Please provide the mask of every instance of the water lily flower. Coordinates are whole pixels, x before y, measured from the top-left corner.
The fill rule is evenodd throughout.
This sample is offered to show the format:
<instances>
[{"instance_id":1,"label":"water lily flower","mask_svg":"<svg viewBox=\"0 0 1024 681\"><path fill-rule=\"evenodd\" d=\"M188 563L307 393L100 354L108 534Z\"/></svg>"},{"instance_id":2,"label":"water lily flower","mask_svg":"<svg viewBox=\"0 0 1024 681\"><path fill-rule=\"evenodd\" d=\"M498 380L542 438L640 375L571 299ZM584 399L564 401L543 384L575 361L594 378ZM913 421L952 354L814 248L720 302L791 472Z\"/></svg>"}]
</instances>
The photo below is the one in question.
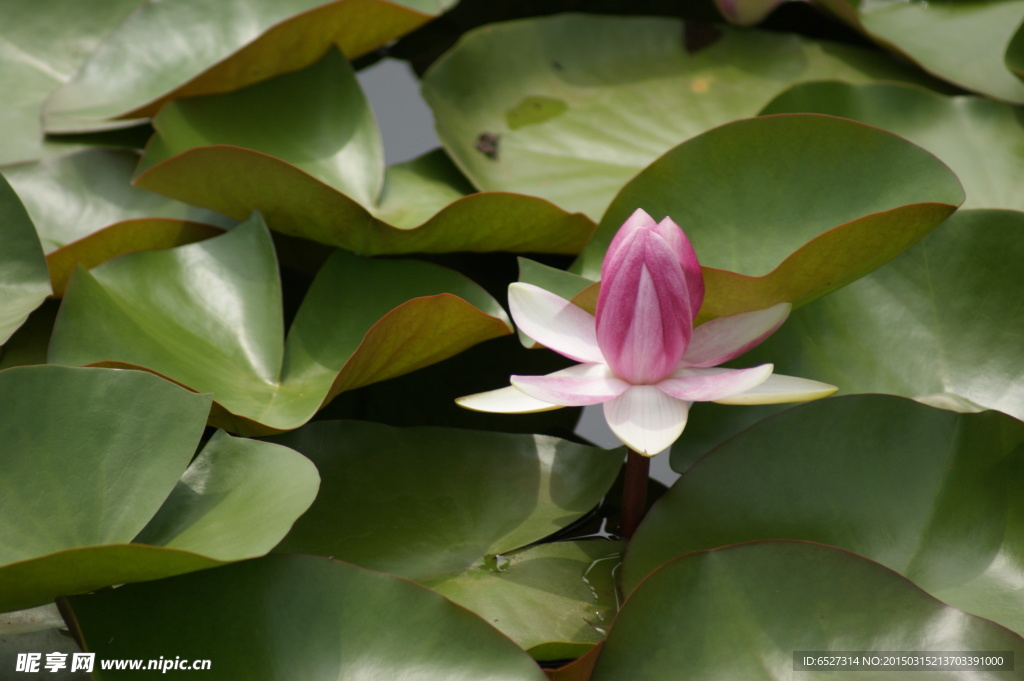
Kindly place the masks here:
<instances>
[{"instance_id":1,"label":"water lily flower","mask_svg":"<svg viewBox=\"0 0 1024 681\"><path fill-rule=\"evenodd\" d=\"M668 217L657 223L644 210L637 210L623 225L609 246L602 268L601 288L595 316L547 290L524 282L510 284L509 308L518 327L535 341L580 363L545 376L513 376L509 387L459 398L458 405L481 412L524 413L604 403L604 414L612 431L630 448L649 457L667 448L682 434L692 402L709 401L725 404L762 404L805 401L831 395L836 387L811 380L774 374L771 363L741 370L717 367L758 345L784 322L792 306L783 302L767 309L718 318L692 328L704 296L703 277L695 251L682 230Z\"/></svg>"}]
</instances>

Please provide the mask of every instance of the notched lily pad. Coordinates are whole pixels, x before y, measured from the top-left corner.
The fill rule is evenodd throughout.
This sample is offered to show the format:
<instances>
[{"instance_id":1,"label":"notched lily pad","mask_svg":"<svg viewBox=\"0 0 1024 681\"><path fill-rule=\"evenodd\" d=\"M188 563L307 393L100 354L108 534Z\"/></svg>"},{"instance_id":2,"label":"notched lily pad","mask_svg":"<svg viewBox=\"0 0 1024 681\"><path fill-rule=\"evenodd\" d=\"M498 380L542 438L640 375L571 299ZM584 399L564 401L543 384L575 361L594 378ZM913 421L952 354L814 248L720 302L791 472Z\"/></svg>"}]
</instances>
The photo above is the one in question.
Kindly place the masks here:
<instances>
[{"instance_id":1,"label":"notched lily pad","mask_svg":"<svg viewBox=\"0 0 1024 681\"><path fill-rule=\"evenodd\" d=\"M336 46L350 58L364 54L424 24L451 4L453 0L405 0L401 2L366 0L224 0L213 5L201 0L187 0L168 4L145 3L95 49L72 80L52 93L44 107L44 124L47 132L76 132L117 127L154 115L163 105L174 99L235 90L281 73L298 70L318 60L329 47Z\"/></svg>"},{"instance_id":2,"label":"notched lily pad","mask_svg":"<svg viewBox=\"0 0 1024 681\"><path fill-rule=\"evenodd\" d=\"M694 245L703 267L707 292L699 320L765 308L783 301L798 306L847 284L887 262L939 225L965 198L956 176L933 155L890 133L852 121L822 115L796 114L741 120L717 128L677 146L641 172L620 191L573 270L596 281L607 246L618 227L640 206L657 219L669 216L684 229Z\"/></svg>"},{"instance_id":3,"label":"notched lily pad","mask_svg":"<svg viewBox=\"0 0 1024 681\"><path fill-rule=\"evenodd\" d=\"M76 265L90 268L123 253L172 247L211 237L236 222L211 211L187 205L132 187L130 183L133 171L140 158L136 151L94 148L58 157L7 166L3 171L31 217L44 249L54 295L61 296Z\"/></svg>"},{"instance_id":4,"label":"notched lily pad","mask_svg":"<svg viewBox=\"0 0 1024 681\"><path fill-rule=\"evenodd\" d=\"M579 253L594 230L593 223L583 215L568 213L540 198L500 192L476 193L440 150L385 170L382 146L373 116L348 63L333 50L315 65L236 92L172 102L153 121L158 132L148 145L135 181L137 186L242 220L258 209L273 230L370 255L422 252L497 251Z\"/></svg>"},{"instance_id":5,"label":"notched lily pad","mask_svg":"<svg viewBox=\"0 0 1024 681\"><path fill-rule=\"evenodd\" d=\"M368 259L338 250L322 268L302 303L285 343L279 275L270 235L259 214L220 237L165 251L130 254L89 271L79 270L71 280L51 341L50 361L63 364L124 366L147 369L201 392L214 392L213 423L235 432L264 434L299 427L340 392L402 374L446 358L484 340L511 333L503 308L478 286L450 270L422 262Z\"/></svg>"},{"instance_id":6,"label":"notched lily pad","mask_svg":"<svg viewBox=\"0 0 1024 681\"><path fill-rule=\"evenodd\" d=\"M468 33L430 68L423 80L423 95L434 112L439 137L448 153L477 188L488 191L511 191L544 198L568 211L578 211L598 220L614 196L637 172L686 139L737 118L755 115L766 102L790 85L809 79L833 78L857 83L877 79L920 82L920 75L896 61L865 50L788 35L722 27L718 39L700 49L687 49L680 19L564 14L485 25Z\"/></svg>"},{"instance_id":7,"label":"notched lily pad","mask_svg":"<svg viewBox=\"0 0 1024 681\"><path fill-rule=\"evenodd\" d=\"M0 525L0 610L15 610L48 602L59 596L129 582L159 578L261 555L274 545L315 498L319 479L311 463L284 447L216 434L191 464L211 403L210 396L193 393L147 373L37 365L0 371L0 438L5 444L0 515L18 520Z\"/></svg>"}]
</instances>

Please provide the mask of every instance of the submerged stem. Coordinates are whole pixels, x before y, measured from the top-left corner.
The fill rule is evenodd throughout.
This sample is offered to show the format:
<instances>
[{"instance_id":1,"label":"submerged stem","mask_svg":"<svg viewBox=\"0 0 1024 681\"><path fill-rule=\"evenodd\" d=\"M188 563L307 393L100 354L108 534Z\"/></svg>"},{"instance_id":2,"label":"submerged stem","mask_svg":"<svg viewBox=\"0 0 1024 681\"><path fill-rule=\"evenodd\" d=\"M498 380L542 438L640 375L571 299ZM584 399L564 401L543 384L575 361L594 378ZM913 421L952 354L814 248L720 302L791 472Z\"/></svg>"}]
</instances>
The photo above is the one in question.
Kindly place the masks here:
<instances>
[{"instance_id":1,"label":"submerged stem","mask_svg":"<svg viewBox=\"0 0 1024 681\"><path fill-rule=\"evenodd\" d=\"M646 513L650 458L636 452L630 449L627 456L625 472L621 512L621 523L619 534L626 539L631 538Z\"/></svg>"}]
</instances>

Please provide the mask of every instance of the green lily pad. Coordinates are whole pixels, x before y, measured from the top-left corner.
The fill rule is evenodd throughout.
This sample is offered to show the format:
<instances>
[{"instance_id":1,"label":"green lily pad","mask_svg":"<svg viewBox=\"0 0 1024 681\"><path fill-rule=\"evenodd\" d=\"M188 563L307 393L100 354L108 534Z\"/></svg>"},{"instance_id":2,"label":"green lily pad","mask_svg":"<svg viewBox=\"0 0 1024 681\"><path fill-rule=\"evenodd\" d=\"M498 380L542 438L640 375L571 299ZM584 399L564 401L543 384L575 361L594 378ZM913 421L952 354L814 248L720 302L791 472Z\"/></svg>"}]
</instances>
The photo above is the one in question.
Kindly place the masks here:
<instances>
[{"instance_id":1,"label":"green lily pad","mask_svg":"<svg viewBox=\"0 0 1024 681\"><path fill-rule=\"evenodd\" d=\"M883 83L857 85L835 82L802 83L783 93L764 108L763 114L794 113L801 112L826 114L848 118L888 130L930 151L951 168L964 186L966 198L963 208L993 208L1024 209L1024 198L1015 179L1024 171L1024 115L1015 107L972 96L947 97L921 88L901 84Z\"/></svg>"},{"instance_id":2,"label":"green lily pad","mask_svg":"<svg viewBox=\"0 0 1024 681\"><path fill-rule=\"evenodd\" d=\"M625 543L600 540L554 542L535 545L488 560L482 567L443 582L431 584L433 590L476 613L525 649L536 659L545 661L572 659L584 654L603 639L618 608L616 572L620 567Z\"/></svg>"},{"instance_id":3,"label":"green lily pad","mask_svg":"<svg viewBox=\"0 0 1024 681\"><path fill-rule=\"evenodd\" d=\"M148 145L135 182L137 186L242 220L255 210L261 211L271 229L369 255L461 251L580 252L594 230L593 222L581 215L571 215L539 198L496 192L477 194L442 152L434 152L385 170L383 150L374 118L348 62L333 50L323 60L299 72L282 75L240 91L173 102L164 108L154 122L158 132Z\"/></svg>"},{"instance_id":4,"label":"green lily pad","mask_svg":"<svg viewBox=\"0 0 1024 681\"><path fill-rule=\"evenodd\" d=\"M48 132L77 132L122 126L155 114L160 107L173 99L236 90L280 73L298 70L318 60L330 46L336 45L350 58L369 52L425 23L452 4L452 0L405 0L396 3L379 0L337 0L323 4L322 0L225 0L212 5L201 0L187 0L170 4L145 3L92 52L70 82L54 91L44 106L44 124Z\"/></svg>"},{"instance_id":5,"label":"green lily pad","mask_svg":"<svg viewBox=\"0 0 1024 681\"><path fill-rule=\"evenodd\" d=\"M1004 54L1024 15L1024 3L1020 0L951 0L940 2L915 0L818 0L818 3L881 44L901 53L935 75L970 90L1017 104L1024 103L1024 84L1009 71L1004 62Z\"/></svg>"},{"instance_id":6,"label":"green lily pad","mask_svg":"<svg viewBox=\"0 0 1024 681\"><path fill-rule=\"evenodd\" d=\"M229 93L174 102L163 108L153 123L159 132L150 142L139 169L143 170L177 153L194 147L221 144L253 150L276 158L290 157L295 167L342 192L361 205L367 205L376 200L382 189L384 161L383 148L376 122L348 61L335 49L330 49L321 60L297 73L288 73Z\"/></svg>"},{"instance_id":7,"label":"green lily pad","mask_svg":"<svg viewBox=\"0 0 1024 681\"><path fill-rule=\"evenodd\" d=\"M569 14L488 25L469 33L430 69L423 81L423 95L433 110L441 141L457 164L478 189L518 192L548 199L563 208L599 218L620 188L663 153L692 136L735 119L754 115L765 103L788 86L804 80L832 78L864 83L877 78L920 81L910 70L885 57L859 49L782 34L722 28L719 39L706 48L689 52L684 45L682 21L664 18L581 15Z\"/></svg>"},{"instance_id":8,"label":"green lily pad","mask_svg":"<svg viewBox=\"0 0 1024 681\"><path fill-rule=\"evenodd\" d=\"M323 478L323 493L276 550L324 555L416 580L481 615L523 647L556 659L580 654L599 640L616 606L611 570L619 563L620 543L602 541L542 544L516 551L572 524L595 507L613 483L623 461L623 449L603 450L540 435L516 435L438 428L396 428L361 422L319 421L273 439L305 454L315 463Z\"/></svg>"},{"instance_id":9,"label":"green lily pad","mask_svg":"<svg viewBox=\"0 0 1024 681\"><path fill-rule=\"evenodd\" d=\"M306 459L280 446L216 435L191 464L211 404L210 395L197 395L148 373L38 365L0 371L0 436L6 444L0 516L18 521L0 524L0 610L14 610L52 601L54 597L127 582L159 578L265 554L315 498L319 477ZM150 545L128 544L135 539Z\"/></svg>"},{"instance_id":10,"label":"green lily pad","mask_svg":"<svg viewBox=\"0 0 1024 681\"><path fill-rule=\"evenodd\" d=\"M1007 67L1020 79L1024 80L1024 24L1022 24L1013 35L1007 48L1004 58Z\"/></svg>"},{"instance_id":11,"label":"green lily pad","mask_svg":"<svg viewBox=\"0 0 1024 681\"><path fill-rule=\"evenodd\" d=\"M190 206L132 187L129 183L140 156L133 151L95 148L63 156L8 166L3 169L4 174L21 199L34 223L47 258L54 295L61 295L77 263L90 268L116 256L129 252L173 247L212 236L235 222L208 210Z\"/></svg>"},{"instance_id":12,"label":"green lily pad","mask_svg":"<svg viewBox=\"0 0 1024 681\"><path fill-rule=\"evenodd\" d=\"M233 437L219 430L192 462L157 513L135 539L135 542L197 553L224 561L261 555L268 550L268 542L276 542L286 534L295 519L307 510L317 495L320 480L314 465L295 457L291 451L269 443ZM229 526L234 528L230 534L224 531Z\"/></svg>"},{"instance_id":13,"label":"green lily pad","mask_svg":"<svg viewBox=\"0 0 1024 681\"><path fill-rule=\"evenodd\" d=\"M58 301L51 299L46 301L29 315L27 319L0 349L0 370L21 366L46 364L48 346L59 305Z\"/></svg>"},{"instance_id":14,"label":"green lily pad","mask_svg":"<svg viewBox=\"0 0 1024 681\"><path fill-rule=\"evenodd\" d=\"M757 117L724 125L681 144L649 166L619 192L574 269L585 277L597 280L607 245L623 222L640 206L658 219L668 215L688 233L704 268L707 293L701 312L701 320L765 307L788 301L798 306L845 285L892 259L943 221L965 198L956 176L933 155L890 133L849 120L810 114Z\"/></svg>"},{"instance_id":15,"label":"green lily pad","mask_svg":"<svg viewBox=\"0 0 1024 681\"><path fill-rule=\"evenodd\" d=\"M1024 276L1019 265L1024 257L1024 213L1013 211L975 210L960 212L904 254L862 280L794 312L778 332L742 359L746 365L770 360L781 373L811 377L837 385L843 393L881 392L906 396L957 409L991 408L1024 419L1024 369L1019 361L1024 333L1024 301L1018 293L1024 288Z\"/></svg>"},{"instance_id":16,"label":"green lily pad","mask_svg":"<svg viewBox=\"0 0 1024 681\"><path fill-rule=\"evenodd\" d=\"M279 275L271 238L259 214L220 237L165 251L136 253L106 263L91 271L79 270L70 281L51 341L50 362L73 365L104 364L148 369L200 392L214 392L213 423L235 432L264 434L299 427L340 392L405 373L449 357L483 340L510 333L507 317L497 302L465 277L437 266L413 261L370 260L338 250L322 268L306 296L285 342Z\"/></svg>"},{"instance_id":17,"label":"green lily pad","mask_svg":"<svg viewBox=\"0 0 1024 681\"><path fill-rule=\"evenodd\" d=\"M627 600L598 657L592 681L660 681L673 678L713 678L770 681L783 678L860 680L903 677L907 672L880 665L868 672L837 668L798 668L802 651L834 652L861 651L884 657L886 651L907 654L911 651L1007 651L1003 659L1024 655L1024 639L995 624L939 602L905 578L869 560L835 548L804 542L781 541L746 544L690 554L669 562L646 579ZM952 681L978 678L979 671L929 671L926 677ZM989 672L983 676L1019 678L1019 673Z\"/></svg>"},{"instance_id":18,"label":"green lily pad","mask_svg":"<svg viewBox=\"0 0 1024 681\"><path fill-rule=\"evenodd\" d=\"M824 543L853 551L895 570L946 603L994 621L1019 633L1024 632L1024 594L1019 587L1024 567L1024 423L998 412L963 414L938 409L893 396L868 395L833 398L792 408L757 424L726 441L693 465L674 487L656 503L633 538L623 570L624 585L630 590L665 560L690 552L759 539L799 539Z\"/></svg>"},{"instance_id":19,"label":"green lily pad","mask_svg":"<svg viewBox=\"0 0 1024 681\"><path fill-rule=\"evenodd\" d=\"M476 616L424 588L404 580L335 561L309 556L271 556L261 559L148 584L130 585L105 593L68 599L78 640L100 660L121 659L209 660L212 677L248 679L252 681L299 679L307 681L395 679L414 678L418 681L545 681L545 675L526 654ZM202 672L133 672L134 678L173 678L183 673L191 677ZM93 677L99 680L124 676L123 672L101 670L98 662Z\"/></svg>"},{"instance_id":20,"label":"green lily pad","mask_svg":"<svg viewBox=\"0 0 1024 681\"><path fill-rule=\"evenodd\" d=\"M137 153L125 150L95 148L60 157L5 167L2 171L24 204L36 227L45 252L49 253L68 244L78 241L105 227L127 220L158 217L204 223L227 227L234 223L207 210L183 204L130 186L132 174L140 159Z\"/></svg>"},{"instance_id":21,"label":"green lily pad","mask_svg":"<svg viewBox=\"0 0 1024 681\"><path fill-rule=\"evenodd\" d=\"M33 224L17 195L1 174L0 176L0 240L5 245L0 252L0 345L4 344L29 316L52 292L43 252Z\"/></svg>"},{"instance_id":22,"label":"green lily pad","mask_svg":"<svg viewBox=\"0 0 1024 681\"><path fill-rule=\"evenodd\" d=\"M37 159L81 148L81 144L44 140L39 110L49 93L71 79L81 62L100 40L133 10L141 4L141 0L112 0L101 3L84 3L79 0L52 0L42 3L31 0L5 0L0 7L0 92L6 93L0 104L0 125L4 132L0 140L0 165Z\"/></svg>"},{"instance_id":23,"label":"green lily pad","mask_svg":"<svg viewBox=\"0 0 1024 681\"><path fill-rule=\"evenodd\" d=\"M53 294L62 297L77 266L90 269L117 256L140 251L167 249L196 242L222 234L224 230L213 225L172 218L138 218L123 220L107 226L49 252L46 257Z\"/></svg>"}]
</instances>

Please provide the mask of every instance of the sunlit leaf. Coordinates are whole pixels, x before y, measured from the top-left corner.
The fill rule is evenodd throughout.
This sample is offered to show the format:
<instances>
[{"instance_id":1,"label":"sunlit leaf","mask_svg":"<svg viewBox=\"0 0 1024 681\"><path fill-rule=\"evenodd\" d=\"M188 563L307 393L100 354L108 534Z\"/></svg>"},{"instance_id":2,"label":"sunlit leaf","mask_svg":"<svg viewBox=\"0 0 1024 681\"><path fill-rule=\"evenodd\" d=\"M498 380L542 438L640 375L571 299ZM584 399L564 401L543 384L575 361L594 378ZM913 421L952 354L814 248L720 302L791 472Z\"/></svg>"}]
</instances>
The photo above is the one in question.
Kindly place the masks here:
<instances>
[{"instance_id":1,"label":"sunlit leaf","mask_svg":"<svg viewBox=\"0 0 1024 681\"><path fill-rule=\"evenodd\" d=\"M796 85L768 104L762 113L769 114L806 112L827 114L853 119L888 130L928 150L949 166L963 185L966 195L965 208L1024 208L1024 199L1016 179L1024 169L1024 117L1018 108L973 96L946 97L918 87L891 83L853 85L836 82L814 82Z\"/></svg>"},{"instance_id":2,"label":"sunlit leaf","mask_svg":"<svg viewBox=\"0 0 1024 681\"><path fill-rule=\"evenodd\" d=\"M3 172L23 203L34 223L47 258L54 293L61 296L76 265L80 264L88 268L127 252L173 247L215 235L235 222L211 211L190 206L132 187L129 182L140 156L132 151L95 148L59 157L6 166Z\"/></svg>"},{"instance_id":3,"label":"sunlit leaf","mask_svg":"<svg viewBox=\"0 0 1024 681\"><path fill-rule=\"evenodd\" d=\"M167 3L145 3L91 53L73 79L50 96L45 105L45 128L51 132L73 132L122 126L137 118L153 116L159 107L172 99L235 90L283 72L294 71L317 61L331 45L336 45L350 58L368 52L418 27L451 4L450 0L406 0L394 3L381 0L258 0L223 0L212 5L202 0Z\"/></svg>"},{"instance_id":4,"label":"sunlit leaf","mask_svg":"<svg viewBox=\"0 0 1024 681\"><path fill-rule=\"evenodd\" d=\"M83 145L72 142L45 140L41 127L40 110L44 101L51 91L70 80L81 62L103 37L135 8L142 4L142 0L110 0L99 3L85 3L78 0L50 0L42 3L35 0L5 0L0 6L0 92L6 93L0 102L0 126L4 130L0 140L0 165L36 159L75 150Z\"/></svg>"},{"instance_id":5,"label":"sunlit leaf","mask_svg":"<svg viewBox=\"0 0 1024 681\"><path fill-rule=\"evenodd\" d=\"M903 54L933 74L968 89L996 98L1019 104L1024 102L1024 84L1009 71L1004 63L1004 54L1011 39L1024 17L1024 3L1020 0L950 0L939 2L920 0L816 0L822 5L881 44Z\"/></svg>"},{"instance_id":6,"label":"sunlit leaf","mask_svg":"<svg viewBox=\"0 0 1024 681\"><path fill-rule=\"evenodd\" d=\"M460 275L433 265L412 261L370 260L338 250L321 270L302 304L285 343L277 262L269 233L258 215L220 237L165 251L130 254L89 271L79 270L70 282L49 350L52 362L72 365L103 364L145 368L201 392L214 392L214 423L236 432L263 433L296 428L339 392L389 378L437 362L479 342L511 332L503 309L480 288Z\"/></svg>"},{"instance_id":7,"label":"sunlit leaf","mask_svg":"<svg viewBox=\"0 0 1024 681\"><path fill-rule=\"evenodd\" d=\"M641 169L684 140L728 121L756 114L765 103L788 86L804 80L830 78L862 83L874 79L905 80L917 77L896 62L864 50L782 34L722 28L720 38L701 50L686 50L683 22L668 18L579 15L569 14L488 25L467 34L424 76L423 93L434 113L441 142L465 174L481 190L513 191L545 198L566 209L599 218L620 188Z\"/></svg>"},{"instance_id":8,"label":"sunlit leaf","mask_svg":"<svg viewBox=\"0 0 1024 681\"><path fill-rule=\"evenodd\" d=\"M703 266L707 293L701 312L702 319L764 308L786 300L798 306L850 282L892 259L943 221L965 198L956 176L934 156L892 134L850 121L819 115L778 115L739 121L715 129L677 146L639 174L618 194L574 269L590 279L597 279L607 245L619 227L639 206L659 220L668 215L689 235Z\"/></svg>"},{"instance_id":9,"label":"sunlit leaf","mask_svg":"<svg viewBox=\"0 0 1024 681\"><path fill-rule=\"evenodd\" d=\"M539 198L496 192L477 194L440 150L385 170L381 143L373 116L348 63L333 51L315 65L236 92L173 102L163 109L154 122L158 132L145 150L136 185L192 204L201 205L240 220L259 209L273 230L370 255L420 252L495 251L578 253L591 235L594 224L584 216L569 214Z\"/></svg>"}]
</instances>

